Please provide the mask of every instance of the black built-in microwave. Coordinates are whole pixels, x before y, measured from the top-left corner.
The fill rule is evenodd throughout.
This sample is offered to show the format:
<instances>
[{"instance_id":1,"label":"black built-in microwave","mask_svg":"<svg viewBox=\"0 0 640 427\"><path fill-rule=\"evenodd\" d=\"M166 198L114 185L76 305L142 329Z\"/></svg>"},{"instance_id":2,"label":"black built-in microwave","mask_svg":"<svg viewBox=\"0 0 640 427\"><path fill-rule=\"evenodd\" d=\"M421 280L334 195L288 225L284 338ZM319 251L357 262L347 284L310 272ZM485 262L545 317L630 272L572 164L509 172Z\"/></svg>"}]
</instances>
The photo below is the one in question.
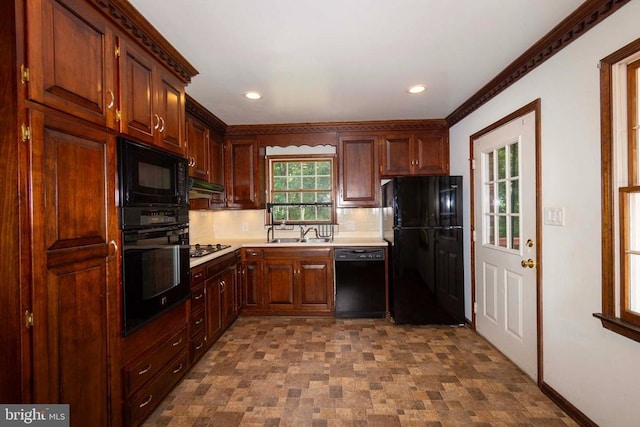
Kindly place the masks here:
<instances>
[{"instance_id":1,"label":"black built-in microwave","mask_svg":"<svg viewBox=\"0 0 640 427\"><path fill-rule=\"evenodd\" d=\"M121 137L118 140L118 173L121 207L138 206L183 206L188 205L188 163L185 158L165 152L159 149Z\"/></svg>"}]
</instances>

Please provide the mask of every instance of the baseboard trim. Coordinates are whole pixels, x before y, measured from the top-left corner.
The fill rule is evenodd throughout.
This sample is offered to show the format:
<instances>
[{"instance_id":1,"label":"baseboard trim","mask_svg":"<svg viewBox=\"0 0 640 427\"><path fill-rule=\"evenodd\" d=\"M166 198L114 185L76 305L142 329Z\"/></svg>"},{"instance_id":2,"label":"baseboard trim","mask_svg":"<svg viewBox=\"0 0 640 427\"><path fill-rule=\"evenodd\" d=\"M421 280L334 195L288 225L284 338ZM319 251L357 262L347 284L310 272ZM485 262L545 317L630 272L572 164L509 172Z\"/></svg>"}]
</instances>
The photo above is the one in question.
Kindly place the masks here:
<instances>
[{"instance_id":1,"label":"baseboard trim","mask_svg":"<svg viewBox=\"0 0 640 427\"><path fill-rule=\"evenodd\" d=\"M542 380L539 386L542 392L564 411L581 426L598 427L598 425L589 418L554 389Z\"/></svg>"}]
</instances>

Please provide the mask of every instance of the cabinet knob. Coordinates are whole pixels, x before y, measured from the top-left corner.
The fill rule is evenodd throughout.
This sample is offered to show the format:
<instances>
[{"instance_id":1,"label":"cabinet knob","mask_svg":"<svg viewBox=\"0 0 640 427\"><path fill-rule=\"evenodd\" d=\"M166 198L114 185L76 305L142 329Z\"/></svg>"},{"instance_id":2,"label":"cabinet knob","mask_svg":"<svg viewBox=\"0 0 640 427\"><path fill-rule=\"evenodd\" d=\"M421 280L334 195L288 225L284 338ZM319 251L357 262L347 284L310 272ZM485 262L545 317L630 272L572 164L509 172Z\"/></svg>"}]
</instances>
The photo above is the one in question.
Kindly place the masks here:
<instances>
[{"instance_id":1,"label":"cabinet knob","mask_svg":"<svg viewBox=\"0 0 640 427\"><path fill-rule=\"evenodd\" d=\"M158 118L160 118L161 126L159 130L159 132L163 132L165 128L165 122L164 118L160 117Z\"/></svg>"},{"instance_id":2,"label":"cabinet knob","mask_svg":"<svg viewBox=\"0 0 640 427\"><path fill-rule=\"evenodd\" d=\"M159 118L158 114L154 114L155 122L154 129L158 129L160 124L160 116Z\"/></svg>"}]
</instances>

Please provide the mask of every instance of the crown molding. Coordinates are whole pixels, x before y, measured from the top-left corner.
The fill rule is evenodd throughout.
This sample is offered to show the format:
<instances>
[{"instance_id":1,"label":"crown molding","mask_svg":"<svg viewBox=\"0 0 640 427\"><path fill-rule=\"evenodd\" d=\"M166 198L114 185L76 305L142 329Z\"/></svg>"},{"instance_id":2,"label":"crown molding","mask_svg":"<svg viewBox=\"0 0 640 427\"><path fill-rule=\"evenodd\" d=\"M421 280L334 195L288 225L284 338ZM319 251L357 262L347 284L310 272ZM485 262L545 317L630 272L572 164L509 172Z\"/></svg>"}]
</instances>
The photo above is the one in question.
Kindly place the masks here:
<instances>
[{"instance_id":1,"label":"crown molding","mask_svg":"<svg viewBox=\"0 0 640 427\"><path fill-rule=\"evenodd\" d=\"M197 101L187 94L185 102L185 109L186 113L198 119L214 130L217 133L222 136L226 134L228 126L220 119L200 104Z\"/></svg>"},{"instance_id":2,"label":"crown molding","mask_svg":"<svg viewBox=\"0 0 640 427\"><path fill-rule=\"evenodd\" d=\"M445 119L429 119L427 120L400 120L378 121L346 122L291 123L287 124L236 125L232 125L228 126L226 135L230 136L239 135L293 134L339 132L365 132L425 130L440 130L449 128Z\"/></svg>"},{"instance_id":3,"label":"crown molding","mask_svg":"<svg viewBox=\"0 0 640 427\"><path fill-rule=\"evenodd\" d=\"M565 19L508 66L493 79L449 115L446 119L448 125L452 126L464 118L537 67L565 47L609 16L631 0L587 0Z\"/></svg>"},{"instance_id":4,"label":"crown molding","mask_svg":"<svg viewBox=\"0 0 640 427\"><path fill-rule=\"evenodd\" d=\"M190 83L192 77L196 76L198 72L135 8L126 0L91 0L105 13L124 31L136 40L178 76L186 83Z\"/></svg>"}]
</instances>

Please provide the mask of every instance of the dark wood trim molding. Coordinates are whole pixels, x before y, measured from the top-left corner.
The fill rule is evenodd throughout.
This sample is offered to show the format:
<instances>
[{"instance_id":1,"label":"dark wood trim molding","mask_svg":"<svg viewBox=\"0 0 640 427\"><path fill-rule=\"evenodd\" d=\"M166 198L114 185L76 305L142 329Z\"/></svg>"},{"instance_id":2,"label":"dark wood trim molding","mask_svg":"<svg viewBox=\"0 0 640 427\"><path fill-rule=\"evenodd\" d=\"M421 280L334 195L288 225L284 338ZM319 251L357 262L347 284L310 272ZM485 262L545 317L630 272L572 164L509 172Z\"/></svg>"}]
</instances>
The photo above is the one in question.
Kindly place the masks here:
<instances>
[{"instance_id":1,"label":"dark wood trim molding","mask_svg":"<svg viewBox=\"0 0 640 427\"><path fill-rule=\"evenodd\" d=\"M613 166L614 152L613 129L613 101L612 70L614 65L640 50L640 38L632 42L604 58L600 62L600 91L601 113L601 165L602 219L601 223L602 259L602 313L595 313L593 317L600 318L603 327L633 340L640 342L640 328L623 321L616 315L615 246L615 226L614 218L615 208L614 203L615 197L614 170Z\"/></svg>"},{"instance_id":2,"label":"dark wood trim molding","mask_svg":"<svg viewBox=\"0 0 640 427\"><path fill-rule=\"evenodd\" d=\"M221 136L225 136L227 129L227 125L220 119L190 96L186 94L185 107L186 113L191 115L203 122Z\"/></svg>"},{"instance_id":3,"label":"dark wood trim molding","mask_svg":"<svg viewBox=\"0 0 640 427\"><path fill-rule=\"evenodd\" d=\"M449 126L454 125L527 74L613 13L631 0L587 0L571 14L508 66L494 78L449 115L446 119Z\"/></svg>"},{"instance_id":4,"label":"dark wood trim molding","mask_svg":"<svg viewBox=\"0 0 640 427\"><path fill-rule=\"evenodd\" d=\"M588 427L596 427L599 426L577 408L569 402L560 394L554 389L543 381L539 386L542 392L581 426Z\"/></svg>"},{"instance_id":5,"label":"dark wood trim molding","mask_svg":"<svg viewBox=\"0 0 640 427\"><path fill-rule=\"evenodd\" d=\"M190 83L192 77L196 76L198 72L134 7L129 1L125 0L91 0L118 24L120 28L136 40L153 54L186 83Z\"/></svg>"},{"instance_id":6,"label":"dark wood trim molding","mask_svg":"<svg viewBox=\"0 0 640 427\"><path fill-rule=\"evenodd\" d=\"M447 122L443 119L428 119L426 120L402 120L380 121L344 122L295 123L285 124L238 125L230 125L227 129L227 136L244 135L294 134L313 133L340 132L368 132L391 131L424 130L440 130L448 128Z\"/></svg>"}]
</instances>

